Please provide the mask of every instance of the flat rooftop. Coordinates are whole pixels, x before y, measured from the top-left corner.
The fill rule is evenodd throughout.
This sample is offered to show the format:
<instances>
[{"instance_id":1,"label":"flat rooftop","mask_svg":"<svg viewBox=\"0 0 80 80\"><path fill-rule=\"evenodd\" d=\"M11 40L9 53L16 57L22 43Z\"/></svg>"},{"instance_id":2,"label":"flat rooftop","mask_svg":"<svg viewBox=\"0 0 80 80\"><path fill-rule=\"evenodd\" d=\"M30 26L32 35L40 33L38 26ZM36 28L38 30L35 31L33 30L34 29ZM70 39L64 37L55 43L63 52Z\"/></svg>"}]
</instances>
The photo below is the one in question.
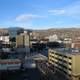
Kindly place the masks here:
<instances>
[{"instance_id":1,"label":"flat rooftop","mask_svg":"<svg viewBox=\"0 0 80 80\"><path fill-rule=\"evenodd\" d=\"M56 49L51 49L54 50L60 53L66 54L70 54L74 55L79 54L80 56L80 49L70 48L60 48Z\"/></svg>"}]
</instances>

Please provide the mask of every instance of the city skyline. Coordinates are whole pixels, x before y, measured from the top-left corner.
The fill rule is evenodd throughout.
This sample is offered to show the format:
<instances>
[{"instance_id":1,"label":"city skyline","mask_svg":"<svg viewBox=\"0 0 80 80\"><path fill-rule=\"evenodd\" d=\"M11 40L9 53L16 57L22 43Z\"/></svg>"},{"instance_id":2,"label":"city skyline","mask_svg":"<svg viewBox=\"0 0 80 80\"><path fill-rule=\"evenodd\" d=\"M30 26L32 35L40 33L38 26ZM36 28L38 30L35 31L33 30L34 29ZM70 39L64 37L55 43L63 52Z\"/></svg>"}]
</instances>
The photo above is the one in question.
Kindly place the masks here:
<instances>
[{"instance_id":1,"label":"city skyline","mask_svg":"<svg viewBox=\"0 0 80 80\"><path fill-rule=\"evenodd\" d=\"M0 13L1 11L0 16L0 28L15 27L15 26L20 27L34 29L41 29L56 28L69 28L74 27L72 28L76 27L79 28L80 26L80 1L78 0L33 0L35 1L29 0L18 0L20 1L12 0L0 0Z\"/></svg>"}]
</instances>

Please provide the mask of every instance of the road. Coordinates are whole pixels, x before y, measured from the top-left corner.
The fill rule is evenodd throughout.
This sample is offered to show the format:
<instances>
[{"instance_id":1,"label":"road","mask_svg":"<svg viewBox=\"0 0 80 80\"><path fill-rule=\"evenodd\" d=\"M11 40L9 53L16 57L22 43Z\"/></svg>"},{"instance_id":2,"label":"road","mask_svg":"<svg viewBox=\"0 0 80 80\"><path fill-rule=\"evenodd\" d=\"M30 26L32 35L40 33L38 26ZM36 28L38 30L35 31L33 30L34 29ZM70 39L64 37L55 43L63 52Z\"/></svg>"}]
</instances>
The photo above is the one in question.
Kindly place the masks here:
<instances>
[{"instance_id":1,"label":"road","mask_svg":"<svg viewBox=\"0 0 80 80\"><path fill-rule=\"evenodd\" d=\"M45 79L44 78L44 77L38 69L28 69L24 71L21 71L11 72L7 71L9 72L4 72L0 74L0 80L47 80Z\"/></svg>"}]
</instances>

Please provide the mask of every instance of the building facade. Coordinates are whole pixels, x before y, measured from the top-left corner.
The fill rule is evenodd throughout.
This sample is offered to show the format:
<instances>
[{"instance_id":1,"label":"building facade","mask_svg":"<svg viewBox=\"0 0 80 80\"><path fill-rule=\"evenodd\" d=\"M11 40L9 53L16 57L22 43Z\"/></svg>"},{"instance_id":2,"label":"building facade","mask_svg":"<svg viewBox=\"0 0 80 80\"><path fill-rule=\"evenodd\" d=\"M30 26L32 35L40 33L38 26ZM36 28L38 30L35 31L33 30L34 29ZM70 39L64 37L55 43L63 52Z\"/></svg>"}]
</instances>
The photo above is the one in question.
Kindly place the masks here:
<instances>
[{"instance_id":1,"label":"building facade","mask_svg":"<svg viewBox=\"0 0 80 80\"><path fill-rule=\"evenodd\" d=\"M0 36L0 41L2 41L6 44L9 44L9 36Z\"/></svg>"},{"instance_id":2,"label":"building facade","mask_svg":"<svg viewBox=\"0 0 80 80\"><path fill-rule=\"evenodd\" d=\"M57 35L55 34L50 36L49 37L49 42L54 42L59 40Z\"/></svg>"},{"instance_id":3,"label":"building facade","mask_svg":"<svg viewBox=\"0 0 80 80\"><path fill-rule=\"evenodd\" d=\"M74 39L71 45L72 48L75 48L80 49L80 37L79 37L75 39Z\"/></svg>"},{"instance_id":4,"label":"building facade","mask_svg":"<svg viewBox=\"0 0 80 80\"><path fill-rule=\"evenodd\" d=\"M20 50L28 52L30 51L29 47L30 43L29 41L30 41L29 39L29 35L27 33L23 33L19 35L16 37L16 47L19 48L19 52Z\"/></svg>"},{"instance_id":5,"label":"building facade","mask_svg":"<svg viewBox=\"0 0 80 80\"><path fill-rule=\"evenodd\" d=\"M21 66L21 60L17 59L4 59L2 60L1 58L0 63L0 71L11 70L19 70Z\"/></svg>"},{"instance_id":6,"label":"building facade","mask_svg":"<svg viewBox=\"0 0 80 80\"><path fill-rule=\"evenodd\" d=\"M22 28L16 27L13 27L9 28L9 35L10 39L9 37L10 41L12 47L16 47L16 36L21 35L19 34L23 33L24 30Z\"/></svg>"},{"instance_id":7,"label":"building facade","mask_svg":"<svg viewBox=\"0 0 80 80\"><path fill-rule=\"evenodd\" d=\"M50 48L48 56L48 60L50 64L54 65L55 69L56 70L62 74L62 75L67 76L65 77L69 80L80 80L80 52L78 50L72 49L59 49L55 50L51 49Z\"/></svg>"}]
</instances>

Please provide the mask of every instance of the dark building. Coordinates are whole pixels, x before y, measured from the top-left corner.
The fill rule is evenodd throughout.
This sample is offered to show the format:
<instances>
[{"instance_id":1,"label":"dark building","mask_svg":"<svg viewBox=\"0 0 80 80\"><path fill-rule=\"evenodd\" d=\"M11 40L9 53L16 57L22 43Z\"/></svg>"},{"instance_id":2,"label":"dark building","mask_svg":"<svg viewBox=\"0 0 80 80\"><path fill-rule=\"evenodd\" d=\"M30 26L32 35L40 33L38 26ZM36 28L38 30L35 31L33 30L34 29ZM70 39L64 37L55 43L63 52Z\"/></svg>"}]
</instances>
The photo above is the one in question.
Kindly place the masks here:
<instances>
[{"instance_id":1,"label":"dark building","mask_svg":"<svg viewBox=\"0 0 80 80\"><path fill-rule=\"evenodd\" d=\"M19 35L19 34L24 32L24 29L22 28L17 27L13 27L8 29L9 30L10 42L12 43L12 47L15 47L16 45L16 36Z\"/></svg>"}]
</instances>

